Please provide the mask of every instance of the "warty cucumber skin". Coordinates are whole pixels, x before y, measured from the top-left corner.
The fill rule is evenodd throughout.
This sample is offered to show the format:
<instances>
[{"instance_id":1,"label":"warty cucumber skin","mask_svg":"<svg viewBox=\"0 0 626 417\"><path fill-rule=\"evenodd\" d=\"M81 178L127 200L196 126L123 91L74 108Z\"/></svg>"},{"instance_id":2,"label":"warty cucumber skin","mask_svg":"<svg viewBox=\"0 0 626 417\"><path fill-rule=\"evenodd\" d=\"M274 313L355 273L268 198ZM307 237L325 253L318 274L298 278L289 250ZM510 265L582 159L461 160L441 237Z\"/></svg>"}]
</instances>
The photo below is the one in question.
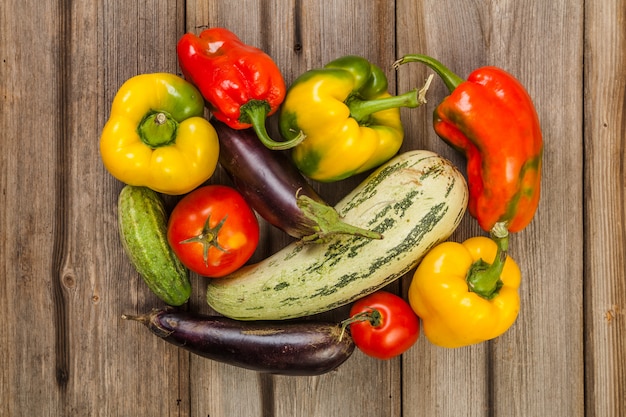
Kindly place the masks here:
<instances>
[{"instance_id":1,"label":"warty cucumber skin","mask_svg":"<svg viewBox=\"0 0 626 417\"><path fill-rule=\"evenodd\" d=\"M416 150L399 155L379 168L335 206L345 222L382 233L383 239L375 240L354 236L337 236L324 243L314 244L302 244L294 243L259 263L247 266L226 277L209 282L206 295L209 306L222 315L239 320L281 320L302 317L320 313L348 304L387 285L410 271L433 246L445 240L455 231L464 215L468 199L467 185L463 176L452 163L430 151Z\"/></svg>"},{"instance_id":2,"label":"warty cucumber skin","mask_svg":"<svg viewBox=\"0 0 626 417\"><path fill-rule=\"evenodd\" d=\"M121 191L118 200L118 223L120 238L125 252L134 267L152 292L164 302L172 306L179 306L185 303L190 297L192 290L188 271L175 255L167 242L167 217L163 202L156 192L146 187L142 187L126 185Z\"/></svg>"}]
</instances>

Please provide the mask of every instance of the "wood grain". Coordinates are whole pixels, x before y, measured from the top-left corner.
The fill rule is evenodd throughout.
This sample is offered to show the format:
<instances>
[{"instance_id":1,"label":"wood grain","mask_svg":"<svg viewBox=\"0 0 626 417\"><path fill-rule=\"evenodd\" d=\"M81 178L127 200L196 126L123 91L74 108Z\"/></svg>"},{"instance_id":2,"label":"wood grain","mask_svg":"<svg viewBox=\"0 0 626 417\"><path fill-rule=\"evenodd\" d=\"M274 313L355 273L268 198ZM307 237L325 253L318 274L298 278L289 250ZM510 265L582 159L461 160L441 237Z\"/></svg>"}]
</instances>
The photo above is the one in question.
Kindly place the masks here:
<instances>
[{"instance_id":1,"label":"wood grain","mask_svg":"<svg viewBox=\"0 0 626 417\"><path fill-rule=\"evenodd\" d=\"M625 6L621 0L583 1L502 0L490 2L454 2L450 0L343 1L333 0L185 0L160 0L87 2L6 0L0 15L0 261L4 275L0 285L0 311L5 321L0 337L0 416L178 416L209 417L366 416L370 417L465 416L619 417L626 413L626 175L624 99L626 93ZM268 376L195 357L156 338L139 324L120 321L120 314L143 312L160 305L126 259L117 236L116 199L122 184L107 174L99 158L98 140L116 90L127 78L140 73L163 71L180 74L175 49L178 38L187 31L197 33L209 26L224 26L274 57L289 84L301 73L345 54L362 55L379 65L389 77L390 91L400 93L422 85L430 71L416 63L393 70L392 61L409 52L433 55L463 77L482 65L496 65L511 71L528 89L538 110L544 136L544 175L541 204L532 225L512 238L511 254L522 267L521 314L509 332L494 341L455 350L436 348L423 337L403 357L381 362L357 352L336 371L317 377ZM425 107L401 111L407 134L402 149L431 148L463 168L465 160L437 138L431 127L432 110L447 93L442 82L434 80ZM263 222L263 241L253 260L260 260L291 240ZM357 184L363 176L332 184L314 184L322 196L334 203ZM205 278L193 276L194 293L187 308L210 313L204 300ZM459 241L482 232L468 215L452 238ZM409 274L389 289L405 294L411 279ZM345 307L324 316L338 320L346 314ZM229 182L220 169L210 182ZM277 134L275 120L268 121L270 131ZM177 198L165 198L170 208Z\"/></svg>"},{"instance_id":2,"label":"wood grain","mask_svg":"<svg viewBox=\"0 0 626 417\"><path fill-rule=\"evenodd\" d=\"M588 46L585 52L585 111L584 115L585 139L584 167L585 205L585 293L584 308L586 343L585 355L587 415L610 416L623 414L626 409L626 325L626 164L626 120L625 116L626 76L624 69L626 62L624 22L626 18L626 7L620 1L608 1L601 4L585 3L585 14L587 21L585 37Z\"/></svg>"}]
</instances>

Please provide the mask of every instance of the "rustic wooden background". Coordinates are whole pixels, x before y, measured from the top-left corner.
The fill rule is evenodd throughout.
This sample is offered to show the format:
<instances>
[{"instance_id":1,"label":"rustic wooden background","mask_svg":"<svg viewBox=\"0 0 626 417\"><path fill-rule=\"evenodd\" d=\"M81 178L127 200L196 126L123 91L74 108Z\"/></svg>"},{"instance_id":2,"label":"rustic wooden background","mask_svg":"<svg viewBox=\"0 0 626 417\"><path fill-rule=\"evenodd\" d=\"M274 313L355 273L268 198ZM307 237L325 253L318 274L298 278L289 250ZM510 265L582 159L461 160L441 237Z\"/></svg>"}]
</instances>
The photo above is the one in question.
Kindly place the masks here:
<instances>
[{"instance_id":1,"label":"rustic wooden background","mask_svg":"<svg viewBox=\"0 0 626 417\"><path fill-rule=\"evenodd\" d=\"M0 416L192 416L196 417L301 416L387 417L450 416L530 417L623 416L626 411L626 187L625 157L626 5L622 0L500 0L486 1L420 0L373 1L353 0L141 0L53 1L5 0L0 12L0 236L0 318ZM513 237L511 252L523 270L521 315L511 330L496 341L454 350L433 347L424 337L402 358L380 362L356 352L338 371L317 377L264 376L192 356L156 338L138 324L119 320L122 313L142 312L161 305L138 278L122 252L116 229L116 198L122 186L103 169L98 152L99 134L118 86L137 73L164 71L179 73L174 45L182 34L209 26L227 26L246 42L262 48L277 61L288 83L306 70L348 53L365 56L385 69L393 91L402 92L422 84L429 71L415 63L394 71L390 63L405 53L425 53L438 58L462 76L483 64L499 65L516 75L527 87L538 109L546 144L541 206L531 226ZM403 149L426 148L439 152L462 166L464 161L433 134L430 123L432 110L446 92L441 81L434 82L425 108L402 111L408 134ZM259 259L288 242L283 234L264 226L264 244L254 258ZM335 201L355 184L356 179L319 189L329 201ZM194 277L194 294L188 308L206 312L202 279ZM467 217L453 238L458 241L481 232L473 220ZM407 278L392 289L406 292ZM220 172L211 181L227 181Z\"/></svg>"}]
</instances>

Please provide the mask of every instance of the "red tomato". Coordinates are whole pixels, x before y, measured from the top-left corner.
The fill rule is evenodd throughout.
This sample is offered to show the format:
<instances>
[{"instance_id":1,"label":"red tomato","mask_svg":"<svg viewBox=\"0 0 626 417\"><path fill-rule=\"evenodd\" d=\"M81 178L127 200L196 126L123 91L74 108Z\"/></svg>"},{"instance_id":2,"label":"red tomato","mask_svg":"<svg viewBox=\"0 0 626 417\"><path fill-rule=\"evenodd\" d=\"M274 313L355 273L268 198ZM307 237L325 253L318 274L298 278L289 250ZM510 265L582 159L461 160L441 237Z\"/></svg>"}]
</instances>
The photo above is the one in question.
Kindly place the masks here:
<instances>
[{"instance_id":1,"label":"red tomato","mask_svg":"<svg viewBox=\"0 0 626 417\"><path fill-rule=\"evenodd\" d=\"M207 185L190 192L177 203L169 218L167 235L168 241L174 252L183 264L190 270L202 276L214 278L222 277L238 269L246 263L255 251L258 244L260 231L258 221L253 211L238 192L230 187L219 185Z\"/></svg>"},{"instance_id":2,"label":"red tomato","mask_svg":"<svg viewBox=\"0 0 626 417\"><path fill-rule=\"evenodd\" d=\"M419 319L410 306L404 299L394 294L384 291L378 291L363 298L354 303L350 311L350 332L357 347L365 354L380 359L389 359L405 352L416 342L419 336Z\"/></svg>"}]
</instances>

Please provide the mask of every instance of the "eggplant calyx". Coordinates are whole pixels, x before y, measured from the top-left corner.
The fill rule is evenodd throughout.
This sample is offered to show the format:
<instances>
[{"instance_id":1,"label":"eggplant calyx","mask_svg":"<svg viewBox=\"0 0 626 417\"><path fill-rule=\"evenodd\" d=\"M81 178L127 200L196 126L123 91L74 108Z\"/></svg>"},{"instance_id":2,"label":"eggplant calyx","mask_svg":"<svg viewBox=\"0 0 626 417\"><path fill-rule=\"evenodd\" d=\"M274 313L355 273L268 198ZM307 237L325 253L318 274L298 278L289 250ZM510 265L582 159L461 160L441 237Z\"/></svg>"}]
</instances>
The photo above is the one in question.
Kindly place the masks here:
<instances>
[{"instance_id":1,"label":"eggplant calyx","mask_svg":"<svg viewBox=\"0 0 626 417\"><path fill-rule=\"evenodd\" d=\"M121 318L125 320L136 321L144 325L150 329L154 333L161 338L165 338L171 335L175 331L166 329L161 326L159 322L159 316L163 313L168 311L168 309L162 310L154 309L149 312L144 314L137 315L127 314L122 314Z\"/></svg>"},{"instance_id":2,"label":"eggplant calyx","mask_svg":"<svg viewBox=\"0 0 626 417\"><path fill-rule=\"evenodd\" d=\"M363 237L371 239L382 239L383 237L380 233L354 226L344 222L334 208L322 203L316 201L305 195L298 195L296 201L298 207L302 212L306 218L310 219L315 225L311 228L317 231L313 234L302 237L301 242L306 243L320 243L325 241L328 237L340 234L345 234Z\"/></svg>"}]
</instances>

